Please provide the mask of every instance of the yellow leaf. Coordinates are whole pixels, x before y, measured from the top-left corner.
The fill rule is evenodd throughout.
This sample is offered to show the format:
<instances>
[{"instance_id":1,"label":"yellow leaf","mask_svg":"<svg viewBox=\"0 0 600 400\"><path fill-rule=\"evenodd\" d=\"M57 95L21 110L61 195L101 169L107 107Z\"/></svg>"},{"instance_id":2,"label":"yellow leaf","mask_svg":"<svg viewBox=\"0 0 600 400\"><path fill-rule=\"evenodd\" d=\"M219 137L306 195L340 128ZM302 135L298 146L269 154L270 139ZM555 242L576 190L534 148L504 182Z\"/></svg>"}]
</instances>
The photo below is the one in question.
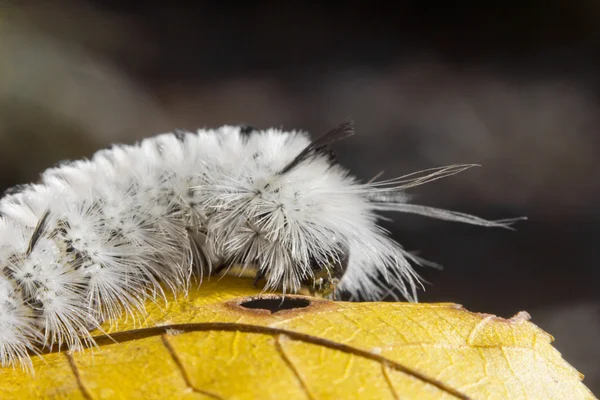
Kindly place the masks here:
<instances>
[{"instance_id":1,"label":"yellow leaf","mask_svg":"<svg viewBox=\"0 0 600 400\"><path fill-rule=\"evenodd\" d=\"M525 312L508 320L489 315L472 313L455 304L367 303L334 302L303 296L292 296L282 304L278 295L261 294L245 279L225 277L204 282L201 288L191 291L187 298L170 299L168 305L150 304L146 315L135 325L130 321L120 321L119 326L105 327L111 337L96 333L98 347L71 354L51 353L34 358L35 375L16 369L0 369L1 399L67 398L72 399L363 399L595 399L581 381L583 377L551 346L552 337L530 322Z\"/></svg>"}]
</instances>

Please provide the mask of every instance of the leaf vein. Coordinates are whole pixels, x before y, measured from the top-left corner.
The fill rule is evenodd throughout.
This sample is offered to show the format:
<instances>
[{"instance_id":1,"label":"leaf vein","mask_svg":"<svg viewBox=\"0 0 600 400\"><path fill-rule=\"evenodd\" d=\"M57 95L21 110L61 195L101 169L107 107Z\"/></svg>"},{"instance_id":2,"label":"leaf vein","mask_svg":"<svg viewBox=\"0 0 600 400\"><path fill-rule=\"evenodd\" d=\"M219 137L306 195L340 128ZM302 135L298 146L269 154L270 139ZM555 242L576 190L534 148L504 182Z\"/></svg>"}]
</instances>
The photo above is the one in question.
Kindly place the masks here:
<instances>
[{"instance_id":1,"label":"leaf vein","mask_svg":"<svg viewBox=\"0 0 600 400\"><path fill-rule=\"evenodd\" d=\"M79 370L73 357L71 353L65 353L66 357L68 361L69 366L76 380L77 385L83 397L87 400L91 400L93 399L91 395L83 383Z\"/></svg>"},{"instance_id":2,"label":"leaf vein","mask_svg":"<svg viewBox=\"0 0 600 400\"><path fill-rule=\"evenodd\" d=\"M306 385L299 372L291 360L287 355L281 343L281 335L276 335L275 340L275 346L277 351L285 363L292 372L300 384L301 387L309 400L314 400L314 398Z\"/></svg>"},{"instance_id":3,"label":"leaf vein","mask_svg":"<svg viewBox=\"0 0 600 400\"><path fill-rule=\"evenodd\" d=\"M161 340L164 346L175 363L187 387L189 387L192 391L220 400L224 400L222 397L214 393L200 389L194 386L191 381L180 358L179 357L169 341L165 332L161 336Z\"/></svg>"},{"instance_id":4,"label":"leaf vein","mask_svg":"<svg viewBox=\"0 0 600 400\"><path fill-rule=\"evenodd\" d=\"M382 373L386 382L388 385L392 394L393 398L396 400L400 400L400 398L394 387L388 372L388 367L386 363L382 361L381 365Z\"/></svg>"}]
</instances>

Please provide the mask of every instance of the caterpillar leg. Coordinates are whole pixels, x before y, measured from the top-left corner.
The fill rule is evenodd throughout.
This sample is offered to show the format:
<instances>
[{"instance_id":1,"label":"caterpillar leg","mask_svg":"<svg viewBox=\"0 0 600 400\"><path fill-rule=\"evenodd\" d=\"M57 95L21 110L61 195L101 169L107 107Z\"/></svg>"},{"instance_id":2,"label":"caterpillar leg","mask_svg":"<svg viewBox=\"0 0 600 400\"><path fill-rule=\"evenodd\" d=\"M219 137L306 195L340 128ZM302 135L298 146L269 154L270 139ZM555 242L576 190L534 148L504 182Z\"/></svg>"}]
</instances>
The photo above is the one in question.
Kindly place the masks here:
<instances>
[{"instance_id":1,"label":"caterpillar leg","mask_svg":"<svg viewBox=\"0 0 600 400\"><path fill-rule=\"evenodd\" d=\"M344 246L341 252L338 253L338 258L328 265L325 266L314 263L312 267L313 271L313 275L304 281L301 288L300 293L308 293L312 296L335 300L337 299L338 285L345 274L348 266L350 256L349 249Z\"/></svg>"},{"instance_id":2,"label":"caterpillar leg","mask_svg":"<svg viewBox=\"0 0 600 400\"><path fill-rule=\"evenodd\" d=\"M253 284L254 287L258 287L259 282L266 277L266 273L264 269L259 269L256 274L254 279Z\"/></svg>"}]
</instances>

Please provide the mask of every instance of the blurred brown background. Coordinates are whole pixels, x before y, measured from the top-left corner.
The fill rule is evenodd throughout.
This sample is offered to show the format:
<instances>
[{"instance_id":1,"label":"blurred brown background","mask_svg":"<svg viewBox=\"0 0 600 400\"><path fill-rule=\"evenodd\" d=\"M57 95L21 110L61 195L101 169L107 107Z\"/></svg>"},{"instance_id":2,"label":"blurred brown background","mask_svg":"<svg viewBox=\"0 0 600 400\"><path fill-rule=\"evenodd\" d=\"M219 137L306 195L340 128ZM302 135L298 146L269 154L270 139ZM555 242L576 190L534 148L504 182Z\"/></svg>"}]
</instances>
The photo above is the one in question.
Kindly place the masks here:
<instances>
[{"instance_id":1,"label":"blurred brown background","mask_svg":"<svg viewBox=\"0 0 600 400\"><path fill-rule=\"evenodd\" d=\"M516 233L397 215L386 225L403 245L446 267L441 271L423 271L430 283L420 301L453 301L475 311L510 317L521 309L531 313L534 322L555 335L557 348L586 378L584 382L594 391L600 392L600 267L600 178L600 106L599 101L600 3L591 1L551 1L543 3L508 1L497 5L454 2L453 7L426 1L383 3L353 1L314 6L305 2L258 2L246 5L225 2L19 1L0 0L0 188L35 180L39 172L61 159L84 157L113 142L130 143L138 139L177 128L192 129L244 122L262 128L273 126L320 133L348 119L354 119L358 135L335 146L342 163L366 180L384 168L386 178L449 163L479 163L482 167L413 190L418 202L496 218L526 215L530 220L518 224Z\"/></svg>"}]
</instances>

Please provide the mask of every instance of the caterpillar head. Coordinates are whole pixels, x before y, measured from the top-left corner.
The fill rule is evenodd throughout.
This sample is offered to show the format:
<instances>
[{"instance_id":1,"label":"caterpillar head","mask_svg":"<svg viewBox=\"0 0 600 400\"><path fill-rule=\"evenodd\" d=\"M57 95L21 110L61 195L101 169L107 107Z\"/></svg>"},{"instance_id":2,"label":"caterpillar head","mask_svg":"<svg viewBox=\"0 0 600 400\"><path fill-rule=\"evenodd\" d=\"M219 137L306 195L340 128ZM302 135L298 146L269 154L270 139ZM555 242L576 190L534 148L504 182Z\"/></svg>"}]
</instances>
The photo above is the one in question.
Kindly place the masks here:
<instances>
[{"instance_id":1,"label":"caterpillar head","mask_svg":"<svg viewBox=\"0 0 600 400\"><path fill-rule=\"evenodd\" d=\"M341 290L362 298L378 299L393 291L410 300L416 299L416 287L420 280L410 263L422 264L422 260L407 252L378 225L379 211L403 211L423 214L440 218L487 225L503 225L463 214L406 204L404 189L459 172L472 165L463 165L439 168L386 181L361 183L338 164L328 145L354 134L351 124L345 123L312 141L304 133L273 130L242 132L238 129L221 140L236 142L226 146L231 153L223 157L221 168L229 173L215 173L217 184L199 188L203 204L209 204L211 209L207 227L207 239L226 265L240 265L244 268L256 268L257 281L265 277L267 289L283 288L284 292L306 291L324 297L335 297Z\"/></svg>"}]
</instances>

